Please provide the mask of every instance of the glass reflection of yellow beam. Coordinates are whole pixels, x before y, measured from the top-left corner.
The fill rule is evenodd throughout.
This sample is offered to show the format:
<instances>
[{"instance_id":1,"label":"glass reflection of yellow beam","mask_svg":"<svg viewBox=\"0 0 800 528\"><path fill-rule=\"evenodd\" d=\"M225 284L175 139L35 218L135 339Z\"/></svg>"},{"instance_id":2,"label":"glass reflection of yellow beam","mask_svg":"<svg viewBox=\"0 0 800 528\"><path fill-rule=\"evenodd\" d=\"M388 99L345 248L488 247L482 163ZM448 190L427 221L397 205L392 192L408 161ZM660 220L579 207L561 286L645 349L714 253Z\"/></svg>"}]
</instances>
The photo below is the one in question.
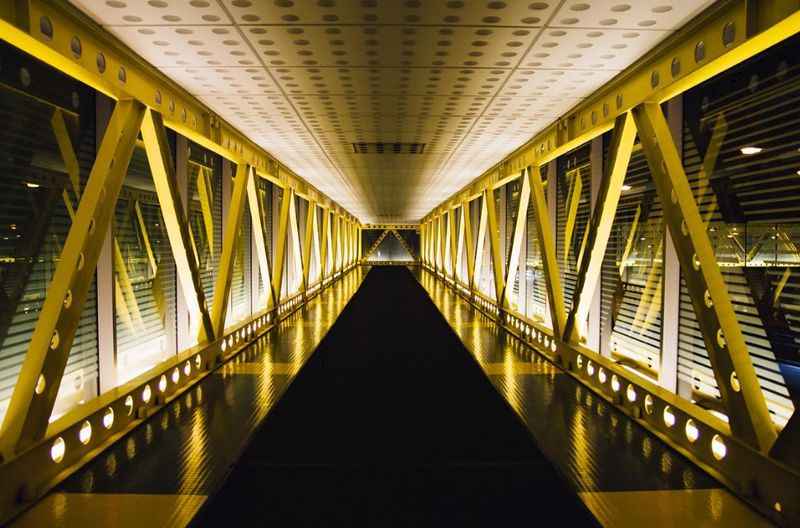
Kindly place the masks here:
<instances>
[{"instance_id":1,"label":"glass reflection of yellow beam","mask_svg":"<svg viewBox=\"0 0 800 528\"><path fill-rule=\"evenodd\" d=\"M776 286L773 299L773 306L778 307L780 299L781 294L791 275L791 268L787 266L784 272L781 277L781 278Z\"/></svg>"},{"instance_id":2,"label":"glass reflection of yellow beam","mask_svg":"<svg viewBox=\"0 0 800 528\"><path fill-rule=\"evenodd\" d=\"M114 236L114 267L116 272L115 285L118 293L124 293L125 304L129 307L131 325L130 329L134 332L134 328L143 329L144 325L129 275L128 276L127 266L118 241ZM122 297L118 295L118 299Z\"/></svg>"},{"instance_id":3,"label":"glass reflection of yellow beam","mask_svg":"<svg viewBox=\"0 0 800 528\"><path fill-rule=\"evenodd\" d=\"M568 202L567 219L564 231L564 238L563 261L566 266L574 232L577 215L582 189L582 183L581 172L584 167L580 167L566 174L568 178L572 177L572 183L567 201Z\"/></svg>"},{"instance_id":4,"label":"glass reflection of yellow beam","mask_svg":"<svg viewBox=\"0 0 800 528\"><path fill-rule=\"evenodd\" d=\"M139 201L137 199L134 203L134 209L138 226L145 248L152 277L151 290L159 316L162 322L165 321L166 312L165 307L165 296L158 265L152 247L146 224L144 220Z\"/></svg>"},{"instance_id":5,"label":"glass reflection of yellow beam","mask_svg":"<svg viewBox=\"0 0 800 528\"><path fill-rule=\"evenodd\" d=\"M200 200L201 208L209 251L213 253L214 243L214 224L212 212L213 196L213 188L211 180L211 170L203 166L198 165L197 182L197 189Z\"/></svg>"},{"instance_id":6,"label":"glass reflection of yellow beam","mask_svg":"<svg viewBox=\"0 0 800 528\"><path fill-rule=\"evenodd\" d=\"M661 240L658 245L650 268L650 272L646 283L648 288L654 281L656 285L652 296L649 301L640 334L643 334L652 324L654 320L661 310L661 300L663 288L663 281L661 280L662 272L662 266L656 263L660 260L661 253L663 249L663 243Z\"/></svg>"},{"instance_id":7,"label":"glass reflection of yellow beam","mask_svg":"<svg viewBox=\"0 0 800 528\"><path fill-rule=\"evenodd\" d=\"M702 203L704 198L708 197L709 201L708 209L705 214L704 223L708 225L718 205L716 195L710 185L711 175L713 172L725 137L727 133L727 122L725 118L724 113L720 113L715 122L711 138L698 175L697 203Z\"/></svg>"},{"instance_id":8,"label":"glass reflection of yellow beam","mask_svg":"<svg viewBox=\"0 0 800 528\"><path fill-rule=\"evenodd\" d=\"M638 205L629 231L621 259L619 265L619 273L622 277L627 266L627 260L633 247L633 243L638 226L641 213L641 204Z\"/></svg>"}]
</instances>

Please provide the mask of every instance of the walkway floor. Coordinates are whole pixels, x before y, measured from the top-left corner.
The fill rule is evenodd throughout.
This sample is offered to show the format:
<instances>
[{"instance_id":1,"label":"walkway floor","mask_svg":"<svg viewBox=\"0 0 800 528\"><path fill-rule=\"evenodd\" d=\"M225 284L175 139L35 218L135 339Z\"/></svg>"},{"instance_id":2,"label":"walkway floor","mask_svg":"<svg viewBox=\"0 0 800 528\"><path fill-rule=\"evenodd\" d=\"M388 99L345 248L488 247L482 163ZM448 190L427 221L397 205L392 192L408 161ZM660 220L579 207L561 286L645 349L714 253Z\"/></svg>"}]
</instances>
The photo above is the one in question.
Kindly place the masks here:
<instances>
[{"instance_id":1,"label":"walkway floor","mask_svg":"<svg viewBox=\"0 0 800 528\"><path fill-rule=\"evenodd\" d=\"M210 502L197 523L202 526L421 526L496 526L511 522L543 520L554 512L563 526L593 526L597 523L574 491L539 450L527 429L492 385L407 268L373 268L344 312L250 443L222 489Z\"/></svg>"}]
</instances>

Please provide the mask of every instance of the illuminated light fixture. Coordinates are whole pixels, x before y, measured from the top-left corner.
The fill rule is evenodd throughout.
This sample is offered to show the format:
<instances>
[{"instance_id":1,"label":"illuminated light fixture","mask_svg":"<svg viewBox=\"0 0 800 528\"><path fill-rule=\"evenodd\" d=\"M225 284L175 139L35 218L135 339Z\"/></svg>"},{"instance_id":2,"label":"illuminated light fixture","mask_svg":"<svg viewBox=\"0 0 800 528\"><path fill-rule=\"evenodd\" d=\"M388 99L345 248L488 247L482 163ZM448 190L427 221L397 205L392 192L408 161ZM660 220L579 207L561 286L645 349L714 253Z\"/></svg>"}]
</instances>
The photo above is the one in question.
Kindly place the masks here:
<instances>
[{"instance_id":1,"label":"illuminated light fixture","mask_svg":"<svg viewBox=\"0 0 800 528\"><path fill-rule=\"evenodd\" d=\"M605 383L605 382L607 378L605 371L603 368L600 368L598 372L598 378L600 382L601 383Z\"/></svg>"},{"instance_id":2,"label":"illuminated light fixture","mask_svg":"<svg viewBox=\"0 0 800 528\"><path fill-rule=\"evenodd\" d=\"M134 403L133 398L130 394L125 398L124 404L126 408L128 416L129 416L133 413L133 409Z\"/></svg>"},{"instance_id":3,"label":"illuminated light fixture","mask_svg":"<svg viewBox=\"0 0 800 528\"><path fill-rule=\"evenodd\" d=\"M620 382L618 377L616 376L618 375L613 375L612 378L611 382L612 390L615 392L619 392L621 385L620 387Z\"/></svg>"},{"instance_id":4,"label":"illuminated light fixture","mask_svg":"<svg viewBox=\"0 0 800 528\"><path fill-rule=\"evenodd\" d=\"M171 377L173 383L177 384L180 378L180 373L178 368L177 367L173 369Z\"/></svg>"},{"instance_id":5,"label":"illuminated light fixture","mask_svg":"<svg viewBox=\"0 0 800 528\"><path fill-rule=\"evenodd\" d=\"M35 188L39 188L40 186L39 184L32 182L24 182L24 184L26 187L34 189Z\"/></svg>"},{"instance_id":6,"label":"illuminated light fixture","mask_svg":"<svg viewBox=\"0 0 800 528\"><path fill-rule=\"evenodd\" d=\"M741 154L748 156L753 155L755 155L760 153L764 150L760 147L750 146L745 146L747 147L742 147L740 150Z\"/></svg>"},{"instance_id":7,"label":"illuminated light fixture","mask_svg":"<svg viewBox=\"0 0 800 528\"><path fill-rule=\"evenodd\" d=\"M689 419L686 423L685 428L685 433L688 440L693 443L699 438L699 430L693 420Z\"/></svg>"},{"instance_id":8,"label":"illuminated light fixture","mask_svg":"<svg viewBox=\"0 0 800 528\"><path fill-rule=\"evenodd\" d=\"M102 423L105 428L109 429L113 426L114 420L114 410L110 407L106 409L102 418Z\"/></svg>"},{"instance_id":9,"label":"illuminated light fixture","mask_svg":"<svg viewBox=\"0 0 800 528\"><path fill-rule=\"evenodd\" d=\"M79 431L79 439L81 443L85 445L88 444L91 439L92 433L92 427L90 421L84 421Z\"/></svg>"},{"instance_id":10,"label":"illuminated light fixture","mask_svg":"<svg viewBox=\"0 0 800 528\"><path fill-rule=\"evenodd\" d=\"M648 393L645 397L644 402L644 407L645 411L648 415L653 414L654 410L654 402L653 397L649 394Z\"/></svg>"},{"instance_id":11,"label":"illuminated light fixture","mask_svg":"<svg viewBox=\"0 0 800 528\"><path fill-rule=\"evenodd\" d=\"M675 415L672 410L670 406L666 406L663 411L663 421L667 427L672 427L675 423Z\"/></svg>"},{"instance_id":12,"label":"illuminated light fixture","mask_svg":"<svg viewBox=\"0 0 800 528\"><path fill-rule=\"evenodd\" d=\"M158 384L158 388L159 392L163 392L166 390L167 384L167 380L166 376L162 374L162 375L159 380Z\"/></svg>"},{"instance_id":13,"label":"illuminated light fixture","mask_svg":"<svg viewBox=\"0 0 800 528\"><path fill-rule=\"evenodd\" d=\"M631 190L632 188L630 185L624 184L621 187L621 191L625 192Z\"/></svg>"},{"instance_id":14,"label":"illuminated light fixture","mask_svg":"<svg viewBox=\"0 0 800 528\"><path fill-rule=\"evenodd\" d=\"M56 463L60 463L63 459L65 454L66 446L64 441L62 437L58 437L54 442L51 447L50 452L51 459Z\"/></svg>"},{"instance_id":15,"label":"illuminated light fixture","mask_svg":"<svg viewBox=\"0 0 800 528\"><path fill-rule=\"evenodd\" d=\"M634 386L631 384L629 384L626 391L626 395L628 400L632 403L636 401L637 395Z\"/></svg>"},{"instance_id":16,"label":"illuminated light fixture","mask_svg":"<svg viewBox=\"0 0 800 528\"><path fill-rule=\"evenodd\" d=\"M715 434L712 439L711 446L712 454L716 460L722 460L726 456L727 452L727 448L725 443L721 436L717 434Z\"/></svg>"}]
</instances>

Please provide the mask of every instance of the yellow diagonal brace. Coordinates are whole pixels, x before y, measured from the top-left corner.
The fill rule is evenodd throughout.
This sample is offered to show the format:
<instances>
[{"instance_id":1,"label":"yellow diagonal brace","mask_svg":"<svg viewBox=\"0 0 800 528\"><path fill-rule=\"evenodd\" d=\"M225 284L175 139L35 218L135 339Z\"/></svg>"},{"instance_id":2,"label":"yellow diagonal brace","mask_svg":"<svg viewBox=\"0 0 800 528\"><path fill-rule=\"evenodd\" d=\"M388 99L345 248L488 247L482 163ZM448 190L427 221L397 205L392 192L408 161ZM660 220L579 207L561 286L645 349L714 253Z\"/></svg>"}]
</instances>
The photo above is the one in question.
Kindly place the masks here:
<instances>
[{"instance_id":1,"label":"yellow diagonal brace","mask_svg":"<svg viewBox=\"0 0 800 528\"><path fill-rule=\"evenodd\" d=\"M256 311L272 306L274 302L274 296L272 291L270 269L266 248L265 239L264 226L262 220L264 214L263 207L257 185L256 175L253 173L251 167L251 173L247 180L247 197L249 208L252 229L254 233L256 255L259 267L260 274L267 298L266 301L267 305L262 307L257 307Z\"/></svg>"},{"instance_id":2,"label":"yellow diagonal brace","mask_svg":"<svg viewBox=\"0 0 800 528\"><path fill-rule=\"evenodd\" d=\"M76 204L79 200L80 196L80 170L79 165L66 124L64 120L63 113L60 109L56 109L51 119L51 126L53 130L71 185L76 198ZM63 192L64 200L71 206L72 202L66 189Z\"/></svg>"},{"instance_id":3,"label":"yellow diagonal brace","mask_svg":"<svg viewBox=\"0 0 800 528\"><path fill-rule=\"evenodd\" d=\"M320 278L325 279L329 273L330 243L330 213L327 209L323 209L322 235L320 257L321 264L320 273Z\"/></svg>"},{"instance_id":4,"label":"yellow diagonal brace","mask_svg":"<svg viewBox=\"0 0 800 528\"><path fill-rule=\"evenodd\" d=\"M490 243L490 251L495 287L495 299L502 304L503 300L503 294L505 286L502 265L503 267L503 259L500 244L500 237L496 206L494 195L495 190L490 189L484 190L484 201L487 207L487 219L488 223L487 227Z\"/></svg>"},{"instance_id":5,"label":"yellow diagonal brace","mask_svg":"<svg viewBox=\"0 0 800 528\"><path fill-rule=\"evenodd\" d=\"M454 275L463 283L467 283L467 278L462 275L461 270L464 259L463 254L465 241L464 240L465 229L464 224L464 204L457 206L461 209L462 213L458 223L457 230L456 257L455 271Z\"/></svg>"},{"instance_id":6,"label":"yellow diagonal brace","mask_svg":"<svg viewBox=\"0 0 800 528\"><path fill-rule=\"evenodd\" d=\"M322 277L321 272L322 267L320 237L318 218L318 216L315 212L312 219L312 231L311 260L312 264L316 264L315 270L316 274L310 274L309 279L308 277L309 284L313 284L319 281ZM315 207L322 209L319 205L315 203Z\"/></svg>"},{"instance_id":7,"label":"yellow diagonal brace","mask_svg":"<svg viewBox=\"0 0 800 528\"><path fill-rule=\"evenodd\" d=\"M370 257L375 251L383 240L388 235L389 231L387 228L379 236L376 240L370 247L364 258L366 259Z\"/></svg>"},{"instance_id":8,"label":"yellow diagonal brace","mask_svg":"<svg viewBox=\"0 0 800 528\"><path fill-rule=\"evenodd\" d=\"M714 251L664 115L657 103L644 103L633 110L640 138L663 209L665 219L671 234L703 338L723 402L728 412L732 431L738 438L767 453L777 436L757 377L722 274L715 257Z\"/></svg>"},{"instance_id":9,"label":"yellow diagonal brace","mask_svg":"<svg viewBox=\"0 0 800 528\"><path fill-rule=\"evenodd\" d=\"M449 236L448 238L450 263L452 276L454 280L457 275L457 233L455 219L456 208L453 208L448 211L448 230Z\"/></svg>"},{"instance_id":10,"label":"yellow diagonal brace","mask_svg":"<svg viewBox=\"0 0 800 528\"><path fill-rule=\"evenodd\" d=\"M272 288L274 293L276 305L279 304L283 297L282 287L285 270L285 255L287 244L287 234L288 230L290 205L294 198L294 192L290 187L283 191L280 209L279 218L278 231L275 243L272 282Z\"/></svg>"},{"instance_id":11,"label":"yellow diagonal brace","mask_svg":"<svg viewBox=\"0 0 800 528\"><path fill-rule=\"evenodd\" d=\"M516 217L509 260L506 272L505 285L502 301L504 306L510 307L510 294L518 272L520 254L527 222L527 213L530 197L530 183L523 170L522 179L522 183Z\"/></svg>"},{"instance_id":12,"label":"yellow diagonal brace","mask_svg":"<svg viewBox=\"0 0 800 528\"><path fill-rule=\"evenodd\" d=\"M129 311L132 324L131 331L142 331L144 326L141 314L136 297L127 269L126 263L121 250L118 240L114 236L113 243L113 257L116 274L115 280L124 296L122 300L126 305L131 307Z\"/></svg>"},{"instance_id":13,"label":"yellow diagonal brace","mask_svg":"<svg viewBox=\"0 0 800 528\"><path fill-rule=\"evenodd\" d=\"M145 114L142 126L142 136L167 235L175 263L176 270L186 303L193 320L200 320L202 333L200 341L213 340L214 334L198 269L198 259L178 188L169 146L161 115L153 110L148 109Z\"/></svg>"},{"instance_id":14,"label":"yellow diagonal brace","mask_svg":"<svg viewBox=\"0 0 800 528\"><path fill-rule=\"evenodd\" d=\"M288 243L288 249L292 251L292 273L291 277L292 281L299 279L301 284L298 286L302 287L302 275L303 271L302 266L301 243L298 228L296 208L296 200L293 199L289 205ZM293 287L296 284L288 283L290 290L286 293L295 293ZM293 198L295 196L293 192Z\"/></svg>"},{"instance_id":15,"label":"yellow diagonal brace","mask_svg":"<svg viewBox=\"0 0 800 528\"><path fill-rule=\"evenodd\" d=\"M6 459L44 437L69 355L70 350L104 239L111 221L118 195L128 167L142 119L144 107L136 102L120 101L116 105L102 141L75 216L65 242L26 353L6 414L0 439L0 450Z\"/></svg>"},{"instance_id":16,"label":"yellow diagonal brace","mask_svg":"<svg viewBox=\"0 0 800 528\"><path fill-rule=\"evenodd\" d=\"M464 228L464 232L466 248L467 270L467 274L466 281L470 289L473 288L474 281L475 249L473 239L473 226L471 220L470 203L469 201L465 201L462 206L462 217Z\"/></svg>"},{"instance_id":17,"label":"yellow diagonal brace","mask_svg":"<svg viewBox=\"0 0 800 528\"><path fill-rule=\"evenodd\" d=\"M302 253L303 279L303 287L304 289L308 288L310 275L312 252L312 247L314 231L314 227L316 216L316 203L313 201L309 201L306 219L305 230L303 242Z\"/></svg>"},{"instance_id":18,"label":"yellow diagonal brace","mask_svg":"<svg viewBox=\"0 0 800 528\"><path fill-rule=\"evenodd\" d=\"M600 276L603 261L632 152L636 134L636 128L631 113L627 112L617 118L612 137L607 167L602 178L596 204L587 231L586 245L584 250L587 254L581 256L575 287L572 309L568 317L563 338L566 342L576 342L583 338L584 325L587 318L591 301L594 296Z\"/></svg>"},{"instance_id":19,"label":"yellow diagonal brace","mask_svg":"<svg viewBox=\"0 0 800 528\"><path fill-rule=\"evenodd\" d=\"M214 335L219 337L224 331L225 321L228 309L228 304L235 260L235 255L247 199L247 188L252 170L247 164L239 163L237 167L222 241L223 245L215 281L213 306L211 313L211 319Z\"/></svg>"},{"instance_id":20,"label":"yellow diagonal brace","mask_svg":"<svg viewBox=\"0 0 800 528\"><path fill-rule=\"evenodd\" d=\"M536 228L542 260L544 276L546 285L554 337L561 338L566 322L563 292L550 219L539 167L533 166L527 169L530 183L531 198L533 202ZM553 184L548 180L548 185Z\"/></svg>"},{"instance_id":21,"label":"yellow diagonal brace","mask_svg":"<svg viewBox=\"0 0 800 528\"><path fill-rule=\"evenodd\" d=\"M484 264L483 259L487 226L487 212L486 197L482 193L481 198L481 208L478 226L478 233L477 242L475 250L473 272L473 279L470 286L472 288L476 288L481 278L482 269Z\"/></svg>"},{"instance_id":22,"label":"yellow diagonal brace","mask_svg":"<svg viewBox=\"0 0 800 528\"><path fill-rule=\"evenodd\" d=\"M417 261L417 257L415 253L405 240L396 229L390 229L391 233L393 234L403 247L409 254L413 260Z\"/></svg>"}]
</instances>

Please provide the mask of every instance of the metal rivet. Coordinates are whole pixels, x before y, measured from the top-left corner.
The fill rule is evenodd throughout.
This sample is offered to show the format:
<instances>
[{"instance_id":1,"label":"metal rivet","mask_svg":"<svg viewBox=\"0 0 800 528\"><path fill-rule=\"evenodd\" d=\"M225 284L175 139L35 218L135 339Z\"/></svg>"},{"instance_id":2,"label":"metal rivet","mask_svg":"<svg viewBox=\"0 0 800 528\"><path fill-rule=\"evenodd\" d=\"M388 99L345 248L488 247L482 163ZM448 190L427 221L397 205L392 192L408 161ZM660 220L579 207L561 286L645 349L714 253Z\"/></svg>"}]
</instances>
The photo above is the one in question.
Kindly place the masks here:
<instances>
[{"instance_id":1,"label":"metal rivet","mask_svg":"<svg viewBox=\"0 0 800 528\"><path fill-rule=\"evenodd\" d=\"M80 58L82 54L82 45L81 40L76 36L72 36L70 43L70 47L71 51L75 58Z\"/></svg>"},{"instance_id":2,"label":"metal rivet","mask_svg":"<svg viewBox=\"0 0 800 528\"><path fill-rule=\"evenodd\" d=\"M609 108L608 103L604 103L603 106L603 116L606 117L609 115Z\"/></svg>"},{"instance_id":3,"label":"metal rivet","mask_svg":"<svg viewBox=\"0 0 800 528\"><path fill-rule=\"evenodd\" d=\"M58 347L60 342L60 338L58 330L55 330L51 336L50 347L53 351L54 350Z\"/></svg>"},{"instance_id":4,"label":"metal rivet","mask_svg":"<svg viewBox=\"0 0 800 528\"><path fill-rule=\"evenodd\" d=\"M104 73L106 69L106 60L104 55L102 52L98 52L96 59L96 62L97 68L100 73Z\"/></svg>"},{"instance_id":5,"label":"metal rivet","mask_svg":"<svg viewBox=\"0 0 800 528\"><path fill-rule=\"evenodd\" d=\"M680 74L681 70L681 63L679 59L680 58L674 57L671 63L671 73L673 78L678 76Z\"/></svg>"},{"instance_id":6,"label":"metal rivet","mask_svg":"<svg viewBox=\"0 0 800 528\"><path fill-rule=\"evenodd\" d=\"M71 290L67 290L64 300L63 305L64 303L64 308L68 309L71 307L72 301L72 294Z\"/></svg>"},{"instance_id":7,"label":"metal rivet","mask_svg":"<svg viewBox=\"0 0 800 528\"><path fill-rule=\"evenodd\" d=\"M616 104L618 109L620 109L622 108L623 100L622 94L618 94L616 97Z\"/></svg>"},{"instance_id":8,"label":"metal rivet","mask_svg":"<svg viewBox=\"0 0 800 528\"><path fill-rule=\"evenodd\" d=\"M658 72L659 71L653 71L651 74L651 78L650 83L653 88L657 87L660 81L660 76Z\"/></svg>"},{"instance_id":9,"label":"metal rivet","mask_svg":"<svg viewBox=\"0 0 800 528\"><path fill-rule=\"evenodd\" d=\"M123 67L121 65L118 71L118 80L123 83L125 83L127 79L126 69Z\"/></svg>"},{"instance_id":10,"label":"metal rivet","mask_svg":"<svg viewBox=\"0 0 800 528\"><path fill-rule=\"evenodd\" d=\"M694 54L695 61L699 63L705 58L705 46L703 41L701 41L696 44Z\"/></svg>"},{"instance_id":11,"label":"metal rivet","mask_svg":"<svg viewBox=\"0 0 800 528\"><path fill-rule=\"evenodd\" d=\"M722 39L724 46L728 47L732 44L735 39L736 33L736 28L734 22L729 22L724 25L722 35Z\"/></svg>"},{"instance_id":12,"label":"metal rivet","mask_svg":"<svg viewBox=\"0 0 800 528\"><path fill-rule=\"evenodd\" d=\"M158 90L156 90L155 96L155 100L156 104L160 105L162 101L162 96L160 91Z\"/></svg>"},{"instance_id":13,"label":"metal rivet","mask_svg":"<svg viewBox=\"0 0 800 528\"><path fill-rule=\"evenodd\" d=\"M46 16L42 16L40 19L40 30L43 36L44 36L49 40L53 38L53 26L51 20Z\"/></svg>"}]
</instances>

